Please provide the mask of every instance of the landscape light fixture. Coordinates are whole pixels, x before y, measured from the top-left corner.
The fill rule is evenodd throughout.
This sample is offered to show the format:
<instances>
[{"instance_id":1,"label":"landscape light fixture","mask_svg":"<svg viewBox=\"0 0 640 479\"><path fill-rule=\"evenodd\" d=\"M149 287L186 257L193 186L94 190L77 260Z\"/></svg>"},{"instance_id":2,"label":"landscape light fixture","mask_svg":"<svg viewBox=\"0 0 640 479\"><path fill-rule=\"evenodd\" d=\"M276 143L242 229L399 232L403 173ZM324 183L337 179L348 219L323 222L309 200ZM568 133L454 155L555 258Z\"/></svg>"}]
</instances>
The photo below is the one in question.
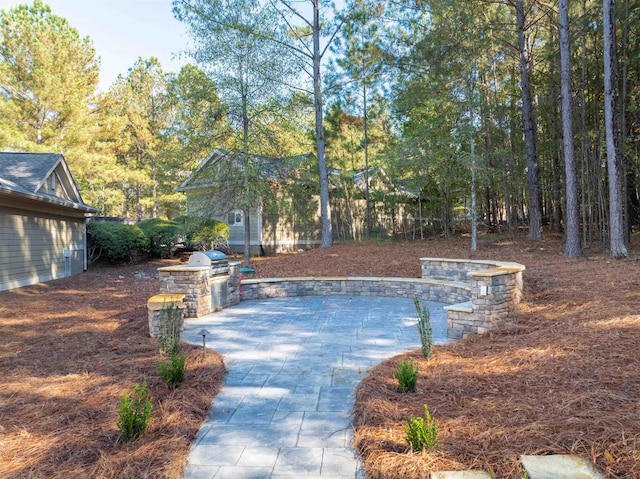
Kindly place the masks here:
<instances>
[{"instance_id":1,"label":"landscape light fixture","mask_svg":"<svg viewBox=\"0 0 640 479\"><path fill-rule=\"evenodd\" d=\"M201 330L197 333L202 336L203 340L203 358L206 358L206 335L210 334L210 332L208 330L204 329Z\"/></svg>"}]
</instances>

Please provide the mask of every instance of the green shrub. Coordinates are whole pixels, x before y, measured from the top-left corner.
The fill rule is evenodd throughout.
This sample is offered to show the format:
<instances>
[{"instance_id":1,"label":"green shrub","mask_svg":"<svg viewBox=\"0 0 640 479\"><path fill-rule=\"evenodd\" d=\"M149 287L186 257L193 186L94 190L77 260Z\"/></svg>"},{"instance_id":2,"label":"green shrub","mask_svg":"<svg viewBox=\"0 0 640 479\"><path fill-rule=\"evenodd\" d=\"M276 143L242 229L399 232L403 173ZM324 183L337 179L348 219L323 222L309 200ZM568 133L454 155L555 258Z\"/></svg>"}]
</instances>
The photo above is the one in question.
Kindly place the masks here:
<instances>
[{"instance_id":1,"label":"green shrub","mask_svg":"<svg viewBox=\"0 0 640 479\"><path fill-rule=\"evenodd\" d=\"M90 260L94 261L102 257L106 260L112 263L133 262L137 261L146 255L147 251L148 240L145 234L138 226L121 224L117 222L99 222L87 224L87 235Z\"/></svg>"},{"instance_id":2,"label":"green shrub","mask_svg":"<svg viewBox=\"0 0 640 479\"><path fill-rule=\"evenodd\" d=\"M194 219L189 221L189 241L191 246L195 249L216 249L225 247L228 243L227 242L230 235L230 227L225 223L211 219Z\"/></svg>"},{"instance_id":3,"label":"green shrub","mask_svg":"<svg viewBox=\"0 0 640 479\"><path fill-rule=\"evenodd\" d=\"M171 389L175 388L177 385L185 380L185 369L186 355L182 354L179 355L173 354L170 360L163 361L159 364L157 369L162 379L167 385Z\"/></svg>"},{"instance_id":4,"label":"green shrub","mask_svg":"<svg viewBox=\"0 0 640 479\"><path fill-rule=\"evenodd\" d=\"M155 218L141 221L137 225L144 233L148 239L148 249L150 254L154 257L167 258L172 257L176 247L179 243L184 242L186 235L184 229L179 223L164 219Z\"/></svg>"},{"instance_id":5,"label":"green shrub","mask_svg":"<svg viewBox=\"0 0 640 479\"><path fill-rule=\"evenodd\" d=\"M433 341L433 334L430 319L430 314L428 309L424 303L415 296L413 299L417 314L418 321L417 325L422 347L423 354L425 358L429 358L431 354Z\"/></svg>"},{"instance_id":6,"label":"green shrub","mask_svg":"<svg viewBox=\"0 0 640 479\"><path fill-rule=\"evenodd\" d=\"M418 374L417 368L414 368L413 361L404 361L404 360L399 363L395 372L395 376L399 383L399 390L404 393L409 392L415 392L416 385Z\"/></svg>"},{"instance_id":7,"label":"green shrub","mask_svg":"<svg viewBox=\"0 0 640 479\"><path fill-rule=\"evenodd\" d=\"M425 418L419 417L410 417L406 419L405 430L407 440L413 451L421 451L425 448L429 449L435 447L437 443L438 426L436 422L431 416L428 409L428 405L424 404Z\"/></svg>"},{"instance_id":8,"label":"green shrub","mask_svg":"<svg viewBox=\"0 0 640 479\"><path fill-rule=\"evenodd\" d=\"M119 400L119 420L117 425L120 432L120 436L123 442L129 442L141 436L145 431L151 418L153 406L150 392L145 380L141 385L135 384L133 397L126 390L123 396Z\"/></svg>"},{"instance_id":9,"label":"green shrub","mask_svg":"<svg viewBox=\"0 0 640 479\"><path fill-rule=\"evenodd\" d=\"M180 339L180 334L183 324L183 312L177 305L169 305L161 308L159 315L159 337L160 349L163 354L167 356L171 356L176 355L179 351L180 347L179 343Z\"/></svg>"}]
</instances>

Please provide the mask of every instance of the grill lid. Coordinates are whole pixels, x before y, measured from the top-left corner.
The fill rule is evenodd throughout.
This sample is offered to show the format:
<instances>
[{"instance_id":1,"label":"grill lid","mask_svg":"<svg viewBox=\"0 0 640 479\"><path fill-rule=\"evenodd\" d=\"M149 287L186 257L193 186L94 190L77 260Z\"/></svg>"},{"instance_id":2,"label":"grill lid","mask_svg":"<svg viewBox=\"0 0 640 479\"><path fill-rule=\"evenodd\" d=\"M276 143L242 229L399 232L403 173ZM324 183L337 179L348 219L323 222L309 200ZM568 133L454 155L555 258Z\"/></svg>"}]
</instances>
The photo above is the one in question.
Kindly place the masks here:
<instances>
[{"instance_id":1,"label":"grill lid","mask_svg":"<svg viewBox=\"0 0 640 479\"><path fill-rule=\"evenodd\" d=\"M202 251L201 253L205 255L212 261L214 261L227 260L227 256L223 253L219 251L215 250L210 250L208 251Z\"/></svg>"},{"instance_id":2,"label":"grill lid","mask_svg":"<svg viewBox=\"0 0 640 479\"><path fill-rule=\"evenodd\" d=\"M213 250L211 251L199 251L195 252L190 256L188 264L190 266L203 266L212 267L212 265L224 266L228 264L228 259L226 255L218 251Z\"/></svg>"}]
</instances>

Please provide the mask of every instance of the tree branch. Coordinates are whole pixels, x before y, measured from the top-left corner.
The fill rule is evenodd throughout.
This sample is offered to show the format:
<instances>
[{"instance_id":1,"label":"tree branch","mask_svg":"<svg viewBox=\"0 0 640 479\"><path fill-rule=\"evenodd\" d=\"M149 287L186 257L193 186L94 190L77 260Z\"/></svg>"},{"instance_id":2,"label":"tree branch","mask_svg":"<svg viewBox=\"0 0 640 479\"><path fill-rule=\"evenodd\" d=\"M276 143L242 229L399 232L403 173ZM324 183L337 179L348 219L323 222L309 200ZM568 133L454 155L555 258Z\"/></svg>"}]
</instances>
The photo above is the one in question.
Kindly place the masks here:
<instances>
[{"instance_id":1,"label":"tree branch","mask_svg":"<svg viewBox=\"0 0 640 479\"><path fill-rule=\"evenodd\" d=\"M197 15L220 26L231 29L254 36L254 37L273 42L292 50L306 57L311 58L309 54L303 50L291 44L278 39L247 27L246 25L240 24L231 24L214 19L207 15L199 9L191 4L186 0L177 0Z\"/></svg>"}]
</instances>

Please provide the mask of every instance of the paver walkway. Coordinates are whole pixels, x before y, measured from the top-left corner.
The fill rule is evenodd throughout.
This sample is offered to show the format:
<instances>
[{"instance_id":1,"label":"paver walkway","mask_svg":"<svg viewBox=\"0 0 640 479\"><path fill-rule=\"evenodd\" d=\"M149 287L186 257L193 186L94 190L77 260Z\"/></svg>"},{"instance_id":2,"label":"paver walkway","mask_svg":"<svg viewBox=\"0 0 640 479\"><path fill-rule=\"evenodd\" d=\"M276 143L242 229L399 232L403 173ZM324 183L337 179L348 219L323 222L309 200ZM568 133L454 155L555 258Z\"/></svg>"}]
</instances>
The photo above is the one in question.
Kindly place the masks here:
<instances>
[{"instance_id":1,"label":"paver walkway","mask_svg":"<svg viewBox=\"0 0 640 479\"><path fill-rule=\"evenodd\" d=\"M208 329L207 346L223 354L228 371L222 391L214 400L207 422L201 427L190 452L184 479L273 479L296 478L349 479L364 477L355 450L350 447L353 439L351 421L355 388L373 365L399 353L420 347L413 300L388 298L329 296L274 299L250 301L201 318L185 320L183 339L202 345L202 337L196 334L203 328ZM430 310L435 344L446 342L446 314L441 303L426 303Z\"/></svg>"}]
</instances>

